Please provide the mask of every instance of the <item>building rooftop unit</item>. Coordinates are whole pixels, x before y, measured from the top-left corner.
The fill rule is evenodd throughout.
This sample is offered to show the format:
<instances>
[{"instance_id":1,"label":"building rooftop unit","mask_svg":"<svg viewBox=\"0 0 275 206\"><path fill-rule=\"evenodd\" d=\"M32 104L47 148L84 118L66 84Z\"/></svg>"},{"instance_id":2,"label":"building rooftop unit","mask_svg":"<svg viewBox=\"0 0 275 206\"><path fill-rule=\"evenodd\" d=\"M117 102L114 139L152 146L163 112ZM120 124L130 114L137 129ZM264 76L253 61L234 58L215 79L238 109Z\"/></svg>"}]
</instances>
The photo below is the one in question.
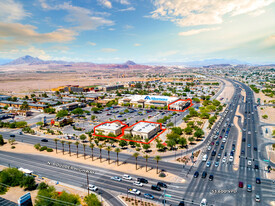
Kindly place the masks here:
<instances>
[{"instance_id":1,"label":"building rooftop unit","mask_svg":"<svg viewBox=\"0 0 275 206\"><path fill-rule=\"evenodd\" d=\"M122 125L118 123L114 122L110 123L106 123L101 125L96 128L97 129L101 129L106 130L104 129L112 130L116 130L122 127Z\"/></svg>"},{"instance_id":2,"label":"building rooftop unit","mask_svg":"<svg viewBox=\"0 0 275 206\"><path fill-rule=\"evenodd\" d=\"M160 125L156 123L140 122L138 123L135 125L134 125L132 130L138 132L142 132L147 133L151 131L160 126Z\"/></svg>"}]
</instances>

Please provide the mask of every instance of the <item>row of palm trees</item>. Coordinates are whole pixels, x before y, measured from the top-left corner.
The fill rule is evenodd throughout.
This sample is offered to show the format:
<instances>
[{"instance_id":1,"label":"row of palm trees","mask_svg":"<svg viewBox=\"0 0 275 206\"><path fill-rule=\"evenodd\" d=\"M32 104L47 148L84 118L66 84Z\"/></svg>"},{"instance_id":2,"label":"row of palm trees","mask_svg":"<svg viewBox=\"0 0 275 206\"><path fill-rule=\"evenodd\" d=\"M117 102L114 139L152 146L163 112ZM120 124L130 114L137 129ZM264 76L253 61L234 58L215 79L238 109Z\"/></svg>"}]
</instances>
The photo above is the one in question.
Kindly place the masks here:
<instances>
[{"instance_id":1,"label":"row of palm trees","mask_svg":"<svg viewBox=\"0 0 275 206\"><path fill-rule=\"evenodd\" d=\"M62 150L63 156L65 151L64 148L65 144L67 144L69 148L69 154L71 157L71 144L74 142L72 142L61 140L60 142L62 145ZM89 147L91 148L91 157L92 161L94 160L94 156L93 153L95 145L96 144L90 143ZM113 149L109 146L107 146L105 150L107 150L108 154L108 164L110 164L110 153L112 150ZM99 157L101 163L102 161L102 150L104 146L101 144L99 144L98 147L100 152L100 156ZM118 155L121 151L120 148L115 148L114 152L115 151L117 155L116 161L118 166L119 161L118 156ZM158 164L161 159L161 157L157 155L157 156L154 157L154 161L155 159L157 163L157 169L156 171L158 175ZM137 161L140 154L136 152L136 153L133 154L133 157L135 157L136 163L136 170L138 169L137 165ZM142 157L146 159L146 172L148 171L147 168L148 160L150 157L150 156L146 154L146 155ZM76 154L78 159L78 149L80 144L81 143L77 141L73 144L75 144L77 150ZM86 144L82 144L84 153L84 159L86 159L86 154L85 150L87 145ZM57 144L59 140L60 139L54 139L56 152L57 154Z\"/></svg>"}]
</instances>

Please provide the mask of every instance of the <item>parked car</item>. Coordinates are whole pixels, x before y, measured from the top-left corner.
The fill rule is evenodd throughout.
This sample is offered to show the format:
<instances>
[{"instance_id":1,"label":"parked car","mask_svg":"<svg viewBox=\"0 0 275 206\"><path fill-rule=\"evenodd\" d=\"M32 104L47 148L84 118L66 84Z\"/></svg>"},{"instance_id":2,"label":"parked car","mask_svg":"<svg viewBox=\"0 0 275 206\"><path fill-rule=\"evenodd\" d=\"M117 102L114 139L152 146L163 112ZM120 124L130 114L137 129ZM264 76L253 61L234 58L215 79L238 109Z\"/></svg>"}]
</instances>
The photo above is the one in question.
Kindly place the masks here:
<instances>
[{"instance_id":1,"label":"parked car","mask_svg":"<svg viewBox=\"0 0 275 206\"><path fill-rule=\"evenodd\" d=\"M151 188L152 190L161 191L161 188L160 187L156 185L152 185Z\"/></svg>"},{"instance_id":2,"label":"parked car","mask_svg":"<svg viewBox=\"0 0 275 206\"><path fill-rule=\"evenodd\" d=\"M154 196L152 194L146 193L144 195L145 198L150 199L154 199Z\"/></svg>"},{"instance_id":3,"label":"parked car","mask_svg":"<svg viewBox=\"0 0 275 206\"><path fill-rule=\"evenodd\" d=\"M46 139L42 139L41 142L48 142L48 140Z\"/></svg>"},{"instance_id":4,"label":"parked car","mask_svg":"<svg viewBox=\"0 0 275 206\"><path fill-rule=\"evenodd\" d=\"M212 147L209 145L207 150L210 151Z\"/></svg>"}]
</instances>

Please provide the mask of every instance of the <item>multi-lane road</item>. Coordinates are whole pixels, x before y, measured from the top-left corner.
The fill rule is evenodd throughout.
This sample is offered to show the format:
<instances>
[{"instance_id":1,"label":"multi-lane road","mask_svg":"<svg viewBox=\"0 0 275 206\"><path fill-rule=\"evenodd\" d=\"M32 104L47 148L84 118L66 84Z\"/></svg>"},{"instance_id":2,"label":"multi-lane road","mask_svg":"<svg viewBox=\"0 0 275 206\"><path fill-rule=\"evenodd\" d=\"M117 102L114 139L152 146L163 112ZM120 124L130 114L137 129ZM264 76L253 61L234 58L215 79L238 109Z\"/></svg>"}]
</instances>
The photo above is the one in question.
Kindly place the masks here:
<instances>
[{"instance_id":1,"label":"multi-lane road","mask_svg":"<svg viewBox=\"0 0 275 206\"><path fill-rule=\"evenodd\" d=\"M184 166L180 164L172 163L167 160L175 155L169 155L164 157L167 161L159 161L159 168L171 173L175 174L182 178L186 179L186 183L169 183L165 193L169 195L166 198L168 204L176 205L184 199L185 205L199 205L202 199L206 198L209 205L267 205L274 197L274 185L271 180L265 179L264 165L259 158L259 152L264 152L259 150L258 146L261 142L261 134L259 126L259 119L254 99L253 92L245 84L230 80L233 84L236 90L228 106L203 143L192 149L196 150L201 149L203 154L207 154L207 161L198 161L194 166ZM128 188L134 188L132 181L115 182L109 178L113 176L122 176L123 173L112 170L108 170L97 167L59 159L37 155L19 154L0 151L0 164L27 168L42 176L58 181L77 186L85 187L86 174L79 172L49 165L48 162L56 162L84 169L89 169L96 172L90 175L90 182L100 188L99 190L104 198L114 205L123 205L115 196L120 193L126 193ZM240 111L244 116L243 123L238 121L239 126L242 130L242 139L245 138L241 145L241 152L240 157L234 154L237 147L237 139L238 133L236 125L232 125L238 105L240 105ZM41 137L25 135L16 135L16 140L31 144L42 143L41 144L55 149L55 142L51 140L41 143ZM144 175L145 178L149 180L149 184L139 188L142 194L149 193L154 195L156 201L162 201L163 197L163 190L159 192L151 190L150 186L158 181ZM128 163L135 163L135 158L126 154L119 154L119 159ZM239 165L234 165L233 162L229 161L230 156L236 158L240 158ZM156 162L152 159L148 159L148 166L152 168L156 168ZM0 132L6 140L9 138L10 132ZM139 158L139 165L145 166L146 162L143 158ZM255 202L255 195L257 194L261 197L261 202ZM247 192L247 184L252 185L252 192ZM241 94L241 88L245 89L246 95L245 99ZM116 153L111 153L111 160L116 160ZM99 150L95 148L94 155L99 157ZM107 158L108 154L105 150L102 154L103 158ZM243 182L244 186L242 189L238 187L239 182ZM210 173L214 176L214 181L209 181ZM261 184L256 184L256 178L261 178ZM83 148L79 146L79 153L83 155ZM200 175L195 179L193 175L197 171ZM204 171L207 173L206 178L201 178ZM76 152L76 148L72 147L72 152ZM255 165L259 165L259 169L255 169ZM61 144L57 143L60 150ZM251 161L251 165L248 165L248 161ZM85 153L90 154L88 149ZM209 161L211 165L207 167ZM216 154L212 156L213 151ZM238 170L234 170L237 166Z\"/></svg>"}]
</instances>

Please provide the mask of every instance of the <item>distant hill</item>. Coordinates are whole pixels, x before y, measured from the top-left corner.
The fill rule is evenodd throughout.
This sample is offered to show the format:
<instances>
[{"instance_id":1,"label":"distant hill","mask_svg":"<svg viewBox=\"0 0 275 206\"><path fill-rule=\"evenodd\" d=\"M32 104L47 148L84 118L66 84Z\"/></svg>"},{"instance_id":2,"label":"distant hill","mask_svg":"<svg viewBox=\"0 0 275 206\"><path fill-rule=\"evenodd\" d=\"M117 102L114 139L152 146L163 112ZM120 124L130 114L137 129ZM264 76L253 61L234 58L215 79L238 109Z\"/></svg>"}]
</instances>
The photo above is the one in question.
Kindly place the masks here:
<instances>
[{"instance_id":1,"label":"distant hill","mask_svg":"<svg viewBox=\"0 0 275 206\"><path fill-rule=\"evenodd\" d=\"M138 65L134 62L129 60L123 64L127 65Z\"/></svg>"},{"instance_id":2,"label":"distant hill","mask_svg":"<svg viewBox=\"0 0 275 206\"><path fill-rule=\"evenodd\" d=\"M70 64L71 62L62 61L58 61L54 60L48 61L42 60L36 57L33 57L29 55L27 55L22 57L21 57L10 62L5 64L6 65L22 65L20 64L34 65L51 64Z\"/></svg>"}]
</instances>

